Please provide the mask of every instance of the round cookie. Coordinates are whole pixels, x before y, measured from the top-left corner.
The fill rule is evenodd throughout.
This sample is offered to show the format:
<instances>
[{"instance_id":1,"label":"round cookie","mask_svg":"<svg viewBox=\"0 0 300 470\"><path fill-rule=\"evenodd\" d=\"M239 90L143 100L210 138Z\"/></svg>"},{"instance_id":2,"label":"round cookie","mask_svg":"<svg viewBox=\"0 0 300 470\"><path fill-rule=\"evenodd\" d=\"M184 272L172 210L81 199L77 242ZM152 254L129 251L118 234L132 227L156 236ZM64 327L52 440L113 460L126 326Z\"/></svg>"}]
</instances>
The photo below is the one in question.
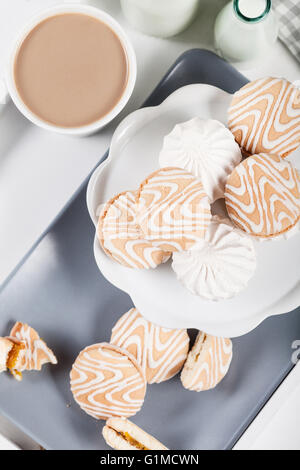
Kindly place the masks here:
<instances>
[{"instance_id":1,"label":"round cookie","mask_svg":"<svg viewBox=\"0 0 300 470\"><path fill-rule=\"evenodd\" d=\"M143 318L136 308L132 308L131 310L123 315L112 329L111 343L126 349L134 356L141 367L149 384L163 382L175 376L181 369L187 357L189 346L189 337L186 330L180 330L168 329L157 326Z\"/></svg>"},{"instance_id":2,"label":"round cookie","mask_svg":"<svg viewBox=\"0 0 300 470\"><path fill-rule=\"evenodd\" d=\"M218 385L228 372L232 359L232 343L230 339L221 338L209 335L202 332L199 332L192 349L189 354L181 374L181 381L184 387L189 390L198 392L213 389Z\"/></svg>"},{"instance_id":3,"label":"round cookie","mask_svg":"<svg viewBox=\"0 0 300 470\"><path fill-rule=\"evenodd\" d=\"M100 216L97 229L97 235L101 246L107 255L124 266L137 269L154 268L168 260L169 254L152 245L152 243L142 238L142 234L136 219L136 211L137 207L136 200L136 192L128 191L119 194L105 204Z\"/></svg>"},{"instance_id":4,"label":"round cookie","mask_svg":"<svg viewBox=\"0 0 300 470\"><path fill-rule=\"evenodd\" d=\"M172 267L178 278L187 289L193 294L209 300L220 300L230 298L237 294L246 287L256 268L256 255L252 240L231 224L229 220L214 216L210 225L206 233L205 239L193 247L190 251L174 253Z\"/></svg>"},{"instance_id":5,"label":"round cookie","mask_svg":"<svg viewBox=\"0 0 300 470\"><path fill-rule=\"evenodd\" d=\"M202 119L198 117L176 125L170 134L165 137L162 149L159 156L159 162L161 167L173 166L185 169L201 180L205 191L211 203L220 198L224 197L225 186L228 175L230 175L236 165L240 163L242 157L240 149L232 134L221 122L211 119Z\"/></svg>"},{"instance_id":6,"label":"round cookie","mask_svg":"<svg viewBox=\"0 0 300 470\"><path fill-rule=\"evenodd\" d=\"M245 152L250 155L258 153L270 153L279 155L284 158L300 146L300 92L296 87L285 79L271 78L265 78L251 82L243 87L235 94L229 109L229 128L235 137L236 140Z\"/></svg>"},{"instance_id":7,"label":"round cookie","mask_svg":"<svg viewBox=\"0 0 300 470\"><path fill-rule=\"evenodd\" d=\"M262 239L275 237L286 233L296 225L300 218L300 185L296 169L287 161L276 155L259 154L248 158L238 165L228 179L225 192L225 200L228 213L233 222L245 232Z\"/></svg>"},{"instance_id":8,"label":"round cookie","mask_svg":"<svg viewBox=\"0 0 300 470\"><path fill-rule=\"evenodd\" d=\"M163 250L172 252L186 250L198 241L202 239L210 222L211 216L209 200L203 189L202 183L184 169L169 167L171 168L163 168L151 174L140 186L137 196L137 201L139 205L137 219L145 238L153 243Z\"/></svg>"},{"instance_id":9,"label":"round cookie","mask_svg":"<svg viewBox=\"0 0 300 470\"><path fill-rule=\"evenodd\" d=\"M133 356L128 353L128 351L106 343L99 343L85 348L78 356L73 365L70 375L71 390L75 400L84 411L95 418L105 420L111 417L127 417L135 415L141 408L143 404L146 391L146 383L144 375L140 367Z\"/></svg>"}]
</instances>

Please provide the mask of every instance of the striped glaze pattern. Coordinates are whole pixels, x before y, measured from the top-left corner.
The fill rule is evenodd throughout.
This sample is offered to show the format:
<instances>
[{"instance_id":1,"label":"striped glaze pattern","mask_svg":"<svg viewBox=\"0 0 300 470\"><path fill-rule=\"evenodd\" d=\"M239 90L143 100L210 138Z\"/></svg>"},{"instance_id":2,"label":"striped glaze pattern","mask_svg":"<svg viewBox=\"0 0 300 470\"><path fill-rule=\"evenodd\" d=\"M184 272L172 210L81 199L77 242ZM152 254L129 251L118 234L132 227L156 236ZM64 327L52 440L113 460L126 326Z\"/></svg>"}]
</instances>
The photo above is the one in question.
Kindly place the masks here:
<instances>
[{"instance_id":1,"label":"striped glaze pattern","mask_svg":"<svg viewBox=\"0 0 300 470\"><path fill-rule=\"evenodd\" d=\"M133 308L120 318L113 328L111 338L111 343L126 349L136 358L144 373L148 383L159 383L170 379L180 371L187 357L189 346L189 337L186 330L178 330L168 329L157 326L143 318L136 308Z\"/></svg>"},{"instance_id":2,"label":"striped glaze pattern","mask_svg":"<svg viewBox=\"0 0 300 470\"><path fill-rule=\"evenodd\" d=\"M273 153L285 157L300 146L300 91L292 84L285 79L271 78L265 78L251 82L245 86L235 94L229 110L229 128L244 151L251 155L257 153Z\"/></svg>"},{"instance_id":3,"label":"striped glaze pattern","mask_svg":"<svg viewBox=\"0 0 300 470\"><path fill-rule=\"evenodd\" d=\"M128 417L134 415L141 409L146 391L146 382L141 369L134 358L126 350L104 343L100 343L85 348L78 356L74 363L70 374L71 390L75 400L84 411L95 418L105 420L111 417Z\"/></svg>"},{"instance_id":4,"label":"striped glaze pattern","mask_svg":"<svg viewBox=\"0 0 300 470\"><path fill-rule=\"evenodd\" d=\"M276 155L261 154L246 158L233 172L228 179L225 192L225 200L228 213L233 222L244 231L252 235L264 238L277 236L288 231L298 223L300 216L300 186L297 171L290 162Z\"/></svg>"},{"instance_id":5,"label":"striped glaze pattern","mask_svg":"<svg viewBox=\"0 0 300 470\"><path fill-rule=\"evenodd\" d=\"M216 337L199 332L194 345L189 355L181 375L181 379L183 386L187 389L198 392L213 389L218 385L228 372L232 359L232 343L230 339Z\"/></svg>"},{"instance_id":6,"label":"striped glaze pattern","mask_svg":"<svg viewBox=\"0 0 300 470\"><path fill-rule=\"evenodd\" d=\"M152 245L152 243L144 239L136 220L137 214L136 193L131 191L127 191L116 196L105 205L100 216L97 229L97 233L100 244L107 255L124 266L132 268L141 269L155 268L160 264L168 260L169 254Z\"/></svg>"},{"instance_id":7,"label":"striped glaze pattern","mask_svg":"<svg viewBox=\"0 0 300 470\"><path fill-rule=\"evenodd\" d=\"M178 168L169 167L160 169L149 176L141 185L138 192L137 200L139 204L137 219L145 238L151 241L164 250L172 252L185 250L203 238L211 219L210 204L207 196L204 191L202 183L186 170Z\"/></svg>"}]
</instances>

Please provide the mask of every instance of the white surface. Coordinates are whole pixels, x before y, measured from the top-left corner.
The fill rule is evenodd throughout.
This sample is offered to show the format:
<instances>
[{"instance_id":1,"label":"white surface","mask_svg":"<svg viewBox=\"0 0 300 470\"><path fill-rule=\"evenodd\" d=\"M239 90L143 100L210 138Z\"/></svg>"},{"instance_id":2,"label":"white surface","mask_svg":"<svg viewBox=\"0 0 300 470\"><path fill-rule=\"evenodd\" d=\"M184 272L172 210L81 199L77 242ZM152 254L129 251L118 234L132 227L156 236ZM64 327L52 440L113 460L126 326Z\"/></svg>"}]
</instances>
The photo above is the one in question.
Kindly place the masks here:
<instances>
[{"instance_id":1,"label":"white surface","mask_svg":"<svg viewBox=\"0 0 300 470\"><path fill-rule=\"evenodd\" d=\"M299 418L300 414L300 362L299 362L260 413L236 445L234 450L300 450Z\"/></svg>"},{"instance_id":2,"label":"white surface","mask_svg":"<svg viewBox=\"0 0 300 470\"><path fill-rule=\"evenodd\" d=\"M6 438L4 436L0 435L0 449L11 450L20 450L20 448Z\"/></svg>"},{"instance_id":3,"label":"white surface","mask_svg":"<svg viewBox=\"0 0 300 470\"><path fill-rule=\"evenodd\" d=\"M198 5L198 0L121 0L121 5L125 16L131 24L139 31L160 37L169 37L179 33L181 31L190 23L196 12Z\"/></svg>"},{"instance_id":4,"label":"white surface","mask_svg":"<svg viewBox=\"0 0 300 470\"><path fill-rule=\"evenodd\" d=\"M299 276L300 254L300 232L288 239L261 242L253 239L257 260L257 268L246 288L232 298L216 302L203 299L189 292L177 279L171 267L171 261L161 265L155 269L138 270L125 267L114 261L103 252L96 236L94 244L95 257L99 268L104 276L112 283L129 294L138 310L151 322L167 328L195 328L215 336L232 337L239 336L248 332L269 316L274 314L290 312L300 305L300 283ZM164 136L170 132L176 123L186 121L198 115L202 118L219 120L226 124L228 105L232 98L229 94L212 86L201 84L193 84L177 90L164 101L160 106L138 110L128 116L118 127L112 139L109 156L95 171L90 181L87 196L89 211L95 226L101 210L101 206L115 195L127 190L137 190L141 182L159 167L158 158ZM295 163L299 157L300 152L296 151L289 159ZM222 205L219 213L223 216Z\"/></svg>"},{"instance_id":5,"label":"white surface","mask_svg":"<svg viewBox=\"0 0 300 470\"><path fill-rule=\"evenodd\" d=\"M58 136L36 128L26 121L10 102L0 118L0 264L0 282L3 281L53 219L98 161L107 148L117 120L99 134L85 139ZM138 75L136 87L132 98L122 116L139 107L180 53L194 47L203 47L212 49L214 19L226 0L201 0L198 17L188 30L173 39L165 40L148 37L130 29L126 24L120 9L118 0L96 0L86 2L102 8L116 18L124 26L130 37L136 50L138 66ZM8 59L8 53L15 36L27 21L42 8L57 4L58 0L43 0L42 5L40 0L11 0L0 2L0 78ZM265 57L261 65L252 70L244 70L245 75L253 79L268 75L283 76L291 81L299 80L299 65L281 44L277 43L272 54ZM0 423L0 430L23 448L31 448L32 443L22 444L23 435L1 418ZM281 431L270 434L269 444L280 438L285 439ZM281 425L287 429L291 417L283 415L281 419ZM299 403L299 394L295 395L294 404Z\"/></svg>"},{"instance_id":6,"label":"white surface","mask_svg":"<svg viewBox=\"0 0 300 470\"><path fill-rule=\"evenodd\" d=\"M127 35L115 19L101 10L92 6L83 4L75 4L69 5L65 2L64 4L44 9L25 25L18 37L12 49L6 76L6 82L10 96L21 113L29 119L30 121L44 129L66 135L83 136L88 136L101 129L110 122L124 109L132 94L136 80L137 69L135 52ZM32 29L42 21L52 16L64 13L80 13L94 17L110 27L120 40L126 53L128 66L128 78L126 86L122 96L109 113L97 121L85 126L72 128L66 128L53 125L42 120L25 105L19 95L14 79L14 74L15 58L23 41Z\"/></svg>"}]
</instances>

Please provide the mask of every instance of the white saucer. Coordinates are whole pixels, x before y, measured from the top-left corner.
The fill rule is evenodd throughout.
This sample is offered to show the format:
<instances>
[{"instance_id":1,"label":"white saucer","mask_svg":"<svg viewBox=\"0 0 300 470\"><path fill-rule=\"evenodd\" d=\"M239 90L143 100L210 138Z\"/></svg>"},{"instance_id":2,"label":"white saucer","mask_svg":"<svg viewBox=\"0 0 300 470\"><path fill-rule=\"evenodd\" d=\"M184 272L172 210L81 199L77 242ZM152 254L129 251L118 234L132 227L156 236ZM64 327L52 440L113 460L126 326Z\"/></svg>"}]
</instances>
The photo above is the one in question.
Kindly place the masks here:
<instances>
[{"instance_id":1,"label":"white saucer","mask_svg":"<svg viewBox=\"0 0 300 470\"><path fill-rule=\"evenodd\" d=\"M167 328L195 328L217 336L235 337L247 333L269 316L291 311L300 306L300 232L287 241L282 239L268 242L255 242L258 266L255 274L245 290L232 299L216 302L203 300L191 294L180 284L171 268L170 261L154 270L134 270L123 267L106 256L95 237L94 246L95 259L101 272L110 282L130 295L135 306L148 320ZM90 180L87 193L87 200L90 216L96 226L99 206L121 191L137 189L141 181L150 173L158 168L158 155L165 135L170 132L176 123L182 122L197 116L217 119L226 124L227 120L227 109L232 96L212 86L199 84L184 87L173 93L160 106L140 109L127 117L118 127L112 140L109 156L95 171ZM296 161L298 154L290 159ZM222 210L222 203L217 204Z\"/></svg>"}]
</instances>

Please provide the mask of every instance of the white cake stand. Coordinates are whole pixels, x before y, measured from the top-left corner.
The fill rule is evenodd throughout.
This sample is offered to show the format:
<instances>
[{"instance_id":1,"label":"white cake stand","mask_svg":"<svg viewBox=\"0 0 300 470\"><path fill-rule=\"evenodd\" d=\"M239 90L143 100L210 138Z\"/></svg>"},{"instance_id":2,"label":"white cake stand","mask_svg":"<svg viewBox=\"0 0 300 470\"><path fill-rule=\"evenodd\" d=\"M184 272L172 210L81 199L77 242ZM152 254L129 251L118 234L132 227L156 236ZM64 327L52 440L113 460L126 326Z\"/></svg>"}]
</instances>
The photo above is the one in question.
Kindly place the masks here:
<instances>
[{"instance_id":1,"label":"white cake stand","mask_svg":"<svg viewBox=\"0 0 300 470\"><path fill-rule=\"evenodd\" d=\"M180 284L171 268L170 261L154 270L135 270L121 266L105 255L95 236L94 247L95 259L102 274L113 284L130 295L135 306L148 320L167 328L195 328L217 336L234 337L247 333L269 316L290 312L300 305L300 232L296 234L288 240L278 240L262 242L254 241L257 254L257 270L245 290L232 299L216 302L203 300L191 294ZM231 97L226 92L209 85L197 84L181 88L168 97L160 106L140 109L127 117L118 127L112 140L109 156L95 171L90 180L87 193L87 203L91 218L96 226L101 204L119 192L136 189L144 178L159 167L158 156L165 135L170 132L176 123L182 122L197 116L217 119L226 124L227 120L227 110ZM217 212L222 211L222 204L218 204ZM290 157L294 162L300 154Z\"/></svg>"}]
</instances>

